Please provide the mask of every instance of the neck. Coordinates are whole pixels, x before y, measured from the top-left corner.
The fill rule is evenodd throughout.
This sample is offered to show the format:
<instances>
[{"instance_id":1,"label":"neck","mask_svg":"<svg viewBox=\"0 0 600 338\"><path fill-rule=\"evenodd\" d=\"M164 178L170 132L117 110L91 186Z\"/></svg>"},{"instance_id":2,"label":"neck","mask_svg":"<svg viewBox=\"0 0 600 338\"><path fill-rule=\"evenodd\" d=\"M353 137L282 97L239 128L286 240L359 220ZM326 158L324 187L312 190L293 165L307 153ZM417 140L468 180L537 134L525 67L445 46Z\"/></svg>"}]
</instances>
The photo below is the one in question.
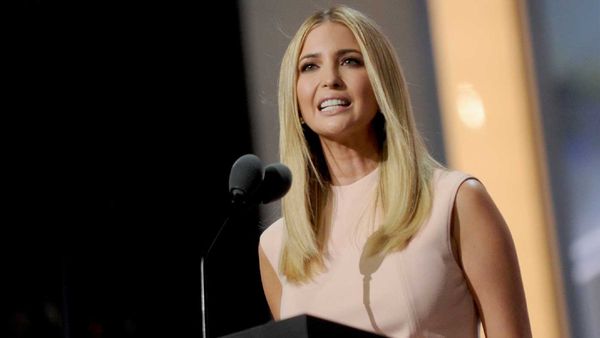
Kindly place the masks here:
<instances>
[{"instance_id":1,"label":"neck","mask_svg":"<svg viewBox=\"0 0 600 338\"><path fill-rule=\"evenodd\" d=\"M358 180L376 169L379 164L381 155L376 141L369 142L365 142L358 144L343 144L332 142L322 141L323 150L332 181L332 185L348 185Z\"/></svg>"}]
</instances>

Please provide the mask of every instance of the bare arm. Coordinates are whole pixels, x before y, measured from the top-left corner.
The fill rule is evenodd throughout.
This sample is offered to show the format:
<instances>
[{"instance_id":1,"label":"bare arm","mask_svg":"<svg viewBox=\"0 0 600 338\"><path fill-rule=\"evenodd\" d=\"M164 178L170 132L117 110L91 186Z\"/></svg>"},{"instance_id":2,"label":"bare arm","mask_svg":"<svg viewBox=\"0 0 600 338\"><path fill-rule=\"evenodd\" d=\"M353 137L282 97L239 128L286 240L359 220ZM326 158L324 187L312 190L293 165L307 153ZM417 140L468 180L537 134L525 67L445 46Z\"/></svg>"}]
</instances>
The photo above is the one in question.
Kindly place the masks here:
<instances>
[{"instance_id":1,"label":"bare arm","mask_svg":"<svg viewBox=\"0 0 600 338\"><path fill-rule=\"evenodd\" d=\"M273 319L278 320L280 319L281 284L276 272L267 258L261 247L259 245L259 262L261 278L264 293L272 315Z\"/></svg>"},{"instance_id":2,"label":"bare arm","mask_svg":"<svg viewBox=\"0 0 600 338\"><path fill-rule=\"evenodd\" d=\"M458 191L454 207L453 228L453 236L465 276L476 301L485 332L487 338L502 337L532 337L526 303L515 247L509 230L502 216L487 191L479 181L471 179L462 184Z\"/></svg>"}]
</instances>

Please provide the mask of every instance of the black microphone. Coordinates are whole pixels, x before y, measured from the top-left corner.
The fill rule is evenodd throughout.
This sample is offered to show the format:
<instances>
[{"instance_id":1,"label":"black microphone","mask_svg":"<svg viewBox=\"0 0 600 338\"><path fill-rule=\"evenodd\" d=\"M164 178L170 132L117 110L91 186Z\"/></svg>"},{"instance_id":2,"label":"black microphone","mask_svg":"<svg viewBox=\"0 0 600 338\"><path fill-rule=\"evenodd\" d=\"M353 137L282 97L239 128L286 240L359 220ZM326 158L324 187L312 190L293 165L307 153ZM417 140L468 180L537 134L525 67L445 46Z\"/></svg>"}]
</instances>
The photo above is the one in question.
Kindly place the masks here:
<instances>
[{"instance_id":1,"label":"black microphone","mask_svg":"<svg viewBox=\"0 0 600 338\"><path fill-rule=\"evenodd\" d=\"M292 174L288 167L280 163L271 164L265 167L263 172L263 166L262 161L255 155L251 154L247 154L242 156L236 161L232 167L229 178L229 190L234 206L240 206L251 207L260 203L267 204L282 198L290 189L292 181Z\"/></svg>"},{"instance_id":2,"label":"black microphone","mask_svg":"<svg viewBox=\"0 0 600 338\"><path fill-rule=\"evenodd\" d=\"M263 163L256 155L250 154L245 154L237 159L232 166L229 177L229 193L231 197L231 201L234 207L234 212L243 210L243 206L248 206L248 202L255 197L256 193L260 187L263 179ZM217 232L210 245L201 259L200 264L201 286L202 337L207 338L206 316L205 295L205 275L204 268L205 262L213 247L232 215L230 215L225 220Z\"/></svg>"},{"instance_id":3,"label":"black microphone","mask_svg":"<svg viewBox=\"0 0 600 338\"><path fill-rule=\"evenodd\" d=\"M243 205L248 203L255 195L262 183L263 179L263 163L256 155L250 154L246 154L236 160L231 169L229 179L229 191L234 205Z\"/></svg>"},{"instance_id":4,"label":"black microphone","mask_svg":"<svg viewBox=\"0 0 600 338\"><path fill-rule=\"evenodd\" d=\"M263 163L256 155L250 154L246 154L237 159L234 163L231 169L229 179L229 192L234 209L234 213L243 211L247 208L257 205L260 203L266 204L282 198L290 189L292 181L292 174L288 167L280 163L271 164L263 168ZM202 338L207 338L205 295L205 276L204 269L205 261L218 238L221 232L229 221L232 215L229 215L221 226L205 254L201 258L200 264L201 286Z\"/></svg>"},{"instance_id":5,"label":"black microphone","mask_svg":"<svg viewBox=\"0 0 600 338\"><path fill-rule=\"evenodd\" d=\"M260 187L258 194L261 203L266 204L277 200L283 197L290 189L292 181L292 173L288 167L281 163L274 163L265 167L263 181Z\"/></svg>"}]
</instances>

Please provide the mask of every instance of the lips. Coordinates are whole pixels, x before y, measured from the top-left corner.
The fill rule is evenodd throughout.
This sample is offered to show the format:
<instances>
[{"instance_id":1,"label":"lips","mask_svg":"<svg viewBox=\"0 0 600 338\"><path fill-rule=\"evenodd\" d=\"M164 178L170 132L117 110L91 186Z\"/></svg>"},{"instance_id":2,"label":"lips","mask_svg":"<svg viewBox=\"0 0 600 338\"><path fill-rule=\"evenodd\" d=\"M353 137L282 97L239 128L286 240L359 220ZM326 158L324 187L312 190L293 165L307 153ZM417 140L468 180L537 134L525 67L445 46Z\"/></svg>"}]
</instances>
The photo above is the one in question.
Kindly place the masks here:
<instances>
[{"instance_id":1,"label":"lips","mask_svg":"<svg viewBox=\"0 0 600 338\"><path fill-rule=\"evenodd\" d=\"M328 111L333 110L340 107L346 107L350 105L350 101L346 99L342 98L329 98L322 101L321 101L318 107L319 111Z\"/></svg>"}]
</instances>

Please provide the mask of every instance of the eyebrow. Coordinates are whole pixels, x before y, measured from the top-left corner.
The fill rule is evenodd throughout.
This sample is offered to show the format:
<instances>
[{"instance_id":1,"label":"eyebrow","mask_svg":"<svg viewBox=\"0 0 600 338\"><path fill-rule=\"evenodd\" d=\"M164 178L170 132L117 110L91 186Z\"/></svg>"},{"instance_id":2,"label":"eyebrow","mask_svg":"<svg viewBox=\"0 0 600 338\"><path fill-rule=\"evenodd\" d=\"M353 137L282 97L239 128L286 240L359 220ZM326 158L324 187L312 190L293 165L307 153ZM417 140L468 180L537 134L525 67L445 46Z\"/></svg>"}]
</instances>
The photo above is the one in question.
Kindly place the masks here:
<instances>
[{"instance_id":1,"label":"eyebrow","mask_svg":"<svg viewBox=\"0 0 600 338\"><path fill-rule=\"evenodd\" d=\"M354 49L342 49L336 52L336 56L343 55L349 53L356 53L360 54L362 53L358 50ZM299 61L301 61L305 59L317 57L321 55L321 53L309 53L311 54L306 54L300 57Z\"/></svg>"}]
</instances>

